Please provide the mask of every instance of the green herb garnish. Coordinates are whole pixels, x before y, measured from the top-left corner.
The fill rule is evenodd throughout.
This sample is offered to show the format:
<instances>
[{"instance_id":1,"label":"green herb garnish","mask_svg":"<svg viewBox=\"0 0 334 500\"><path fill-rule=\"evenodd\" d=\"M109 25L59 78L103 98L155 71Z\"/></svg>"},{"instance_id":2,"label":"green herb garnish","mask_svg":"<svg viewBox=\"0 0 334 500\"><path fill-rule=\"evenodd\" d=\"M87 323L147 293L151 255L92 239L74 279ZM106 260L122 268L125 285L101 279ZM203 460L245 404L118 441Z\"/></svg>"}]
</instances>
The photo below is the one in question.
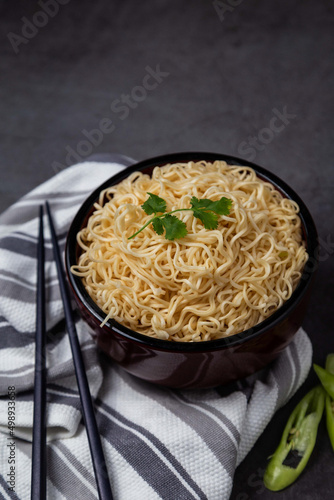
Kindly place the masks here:
<instances>
[{"instance_id":1,"label":"green herb garnish","mask_svg":"<svg viewBox=\"0 0 334 500\"><path fill-rule=\"evenodd\" d=\"M166 212L167 205L165 200L164 200L158 196L152 193L148 193L150 197L146 200L142 206L143 209L147 215L155 214L161 212L161 213Z\"/></svg>"},{"instance_id":2,"label":"green herb garnish","mask_svg":"<svg viewBox=\"0 0 334 500\"><path fill-rule=\"evenodd\" d=\"M218 215L229 215L232 202L230 199L223 197L219 200L215 201L208 199L199 199L193 196L190 201L191 208L177 209L166 213L167 205L165 200L154 194L148 192L149 198L141 206L147 215L155 215L148 222L128 239L132 239L151 223L156 233L162 235L165 229L165 235L166 239L171 240L184 237L187 233L186 224L175 216L170 214L181 211L192 211L194 216L200 220L206 229L217 229L218 225Z\"/></svg>"}]
</instances>

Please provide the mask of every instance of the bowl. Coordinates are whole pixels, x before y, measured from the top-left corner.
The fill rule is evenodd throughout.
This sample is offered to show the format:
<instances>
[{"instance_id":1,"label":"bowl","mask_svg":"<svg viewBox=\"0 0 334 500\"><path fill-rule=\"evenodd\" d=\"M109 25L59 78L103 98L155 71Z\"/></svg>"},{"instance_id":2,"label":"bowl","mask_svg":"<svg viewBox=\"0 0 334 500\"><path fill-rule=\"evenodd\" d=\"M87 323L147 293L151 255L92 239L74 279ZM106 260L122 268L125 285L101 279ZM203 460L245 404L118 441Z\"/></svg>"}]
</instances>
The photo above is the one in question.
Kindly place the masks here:
<instances>
[{"instance_id":1,"label":"bowl","mask_svg":"<svg viewBox=\"0 0 334 500\"><path fill-rule=\"evenodd\" d=\"M111 360L124 368L127 372L152 383L173 388L205 388L223 385L243 378L263 368L275 359L290 342L302 324L308 301L312 279L317 266L317 255L318 243L316 227L306 206L297 194L284 182L275 175L261 167L245 160L222 154L199 152L182 152L157 157L145 160L131 166L113 176L96 189L85 201L74 218L68 233L65 254L67 275L76 302L83 317L92 329L94 338L101 349L109 355ZM69 269L76 263L81 250L76 241L76 235L86 224L101 190L120 182L134 171L140 171L150 174L155 166L162 166L168 163L207 160L208 161L223 160L229 164L252 167L260 178L271 183L284 196L297 202L300 208L303 236L309 256L300 280L291 297L267 319L253 327L240 333L222 339L190 343L174 342L152 338L136 332L113 320L109 320L103 327L99 326L105 318L105 313L95 304L86 291L80 277L73 275Z\"/></svg>"}]
</instances>

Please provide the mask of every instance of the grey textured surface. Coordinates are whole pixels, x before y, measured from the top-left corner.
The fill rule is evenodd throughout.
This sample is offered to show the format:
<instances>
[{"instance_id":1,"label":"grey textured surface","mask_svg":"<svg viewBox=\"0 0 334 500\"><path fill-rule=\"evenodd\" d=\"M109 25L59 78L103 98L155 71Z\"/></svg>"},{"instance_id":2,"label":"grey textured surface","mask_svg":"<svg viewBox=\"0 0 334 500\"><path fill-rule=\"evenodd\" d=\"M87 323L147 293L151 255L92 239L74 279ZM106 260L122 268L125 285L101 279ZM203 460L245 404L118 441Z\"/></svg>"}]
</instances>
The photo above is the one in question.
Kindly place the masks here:
<instances>
[{"instance_id":1,"label":"grey textured surface","mask_svg":"<svg viewBox=\"0 0 334 500\"><path fill-rule=\"evenodd\" d=\"M274 172L293 187L307 204L316 222L321 240L321 260L310 305L304 325L313 342L315 362L324 363L326 353L334 350L333 319L333 277L334 257L333 196L334 181L333 92L334 77L333 60L334 4L330 0L250 1L227 0L219 3L189 0L123 1L73 2L59 6L59 13L47 17L45 26L25 28L29 22L43 23L43 18L35 15L41 8L38 2L1 2L0 69L0 104L1 110L0 137L0 211L5 210L11 203L62 168L90 154L117 152L139 159L169 152L199 150L221 152L250 159ZM236 472L232 500L298 498L318 500L334 498L334 459L323 421L316 448L306 471L294 486L277 494L264 490L261 480L267 457L273 452L289 414L299 399L317 380L311 373L305 385L287 406L278 412L252 451ZM108 132L91 136L98 145L90 147L84 134L100 127L102 119L112 120L114 131L109 122L103 121L102 125ZM153 90L154 80L144 76L158 65L165 74ZM132 95L129 106L121 112L118 100L127 100L126 95ZM147 82L151 88L144 91L137 88ZM20 40L9 33L26 37ZM282 112L285 118L275 120Z\"/></svg>"}]
</instances>

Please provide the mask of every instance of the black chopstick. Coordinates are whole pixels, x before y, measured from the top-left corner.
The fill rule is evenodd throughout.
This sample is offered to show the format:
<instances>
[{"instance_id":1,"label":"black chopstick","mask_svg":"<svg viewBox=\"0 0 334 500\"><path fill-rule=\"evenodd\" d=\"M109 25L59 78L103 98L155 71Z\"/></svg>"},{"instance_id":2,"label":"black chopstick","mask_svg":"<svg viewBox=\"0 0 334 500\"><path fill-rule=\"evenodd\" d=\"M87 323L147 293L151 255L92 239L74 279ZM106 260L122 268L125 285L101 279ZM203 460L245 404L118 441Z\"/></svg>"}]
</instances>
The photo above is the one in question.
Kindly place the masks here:
<instances>
[{"instance_id":1,"label":"black chopstick","mask_svg":"<svg viewBox=\"0 0 334 500\"><path fill-rule=\"evenodd\" d=\"M49 204L46 200L46 207L49 221L54 257L56 263L59 283L67 328L69 336L77 382L81 401L83 416L87 434L95 476L100 500L113 500L106 464L99 432L96 420L84 364L76 331L70 299L69 292L65 278L64 270Z\"/></svg>"},{"instance_id":2,"label":"black chopstick","mask_svg":"<svg viewBox=\"0 0 334 500\"><path fill-rule=\"evenodd\" d=\"M34 397L33 430L32 453L31 497L32 500L45 500L46 496L46 377L45 354L45 292L44 255L43 211L43 207L40 205L39 218L39 233L37 255L37 296L36 319L35 358Z\"/></svg>"}]
</instances>

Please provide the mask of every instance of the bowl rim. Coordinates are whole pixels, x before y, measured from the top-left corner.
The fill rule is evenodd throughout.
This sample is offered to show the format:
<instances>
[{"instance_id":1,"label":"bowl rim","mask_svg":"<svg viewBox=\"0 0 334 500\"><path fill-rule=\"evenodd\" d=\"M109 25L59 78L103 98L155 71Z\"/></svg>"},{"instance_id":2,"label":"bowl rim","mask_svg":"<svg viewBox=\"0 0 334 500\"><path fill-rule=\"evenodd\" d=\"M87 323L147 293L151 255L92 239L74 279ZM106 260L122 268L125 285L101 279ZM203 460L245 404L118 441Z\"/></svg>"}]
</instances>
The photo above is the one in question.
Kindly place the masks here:
<instances>
[{"instance_id":1,"label":"bowl rim","mask_svg":"<svg viewBox=\"0 0 334 500\"><path fill-rule=\"evenodd\" d=\"M308 290L318 263L318 237L316 227L309 211L305 204L296 192L275 174L256 164L244 159L222 153L204 152L181 152L161 155L143 160L132 165L117 173L106 180L89 195L76 213L68 231L65 248L65 262L67 276L73 293L89 314L102 324L106 315L87 293L80 277L72 274L70 270L71 266L76 264L77 247L76 234L82 228L93 205L97 201L101 191L112 185L117 184L134 172L156 166L162 166L169 163L196 161L225 161L229 164L253 168L261 179L274 185L284 196L297 202L300 209L299 215L301 219L309 259L305 265L300 281L289 299L270 316L253 327L236 334L219 339L197 342L178 342L158 339L136 332L112 319L107 321L103 329L110 329L110 333L114 332L130 341L161 351L186 353L215 351L236 346L260 336L284 321L297 306ZM306 265L310 262L314 263L311 269Z\"/></svg>"}]
</instances>

